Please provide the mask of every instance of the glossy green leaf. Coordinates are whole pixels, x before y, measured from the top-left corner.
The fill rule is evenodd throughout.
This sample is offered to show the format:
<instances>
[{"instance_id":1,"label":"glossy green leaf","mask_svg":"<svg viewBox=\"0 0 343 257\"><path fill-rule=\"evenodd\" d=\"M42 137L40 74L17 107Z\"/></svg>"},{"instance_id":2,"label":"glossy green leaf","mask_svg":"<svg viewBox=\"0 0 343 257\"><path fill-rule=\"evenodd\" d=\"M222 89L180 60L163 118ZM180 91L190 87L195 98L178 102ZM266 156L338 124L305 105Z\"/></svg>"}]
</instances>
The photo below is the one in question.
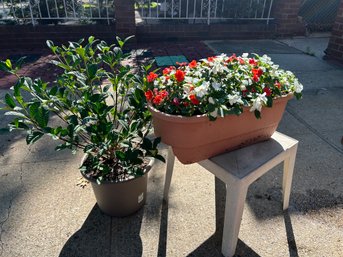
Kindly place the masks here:
<instances>
[{"instance_id":1,"label":"glossy green leaf","mask_svg":"<svg viewBox=\"0 0 343 257\"><path fill-rule=\"evenodd\" d=\"M27 135L26 139L26 143L28 144L32 144L34 143L41 138L44 134L44 133L37 131L33 131Z\"/></svg>"},{"instance_id":2,"label":"glossy green leaf","mask_svg":"<svg viewBox=\"0 0 343 257\"><path fill-rule=\"evenodd\" d=\"M12 96L7 93L5 96L5 101L8 106L12 108L14 108L16 105L14 100Z\"/></svg>"}]
</instances>

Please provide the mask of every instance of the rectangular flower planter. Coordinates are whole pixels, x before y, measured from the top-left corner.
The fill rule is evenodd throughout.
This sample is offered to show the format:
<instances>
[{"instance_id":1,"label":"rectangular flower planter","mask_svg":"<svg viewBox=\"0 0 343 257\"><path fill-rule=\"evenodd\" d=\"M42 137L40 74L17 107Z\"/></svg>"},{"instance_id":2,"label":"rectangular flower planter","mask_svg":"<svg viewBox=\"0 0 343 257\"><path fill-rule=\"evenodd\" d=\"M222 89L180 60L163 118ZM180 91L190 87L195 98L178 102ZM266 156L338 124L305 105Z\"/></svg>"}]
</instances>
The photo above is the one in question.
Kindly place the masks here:
<instances>
[{"instance_id":1,"label":"rectangular flower planter","mask_svg":"<svg viewBox=\"0 0 343 257\"><path fill-rule=\"evenodd\" d=\"M175 155L182 164L190 164L230 151L249 145L269 139L276 130L281 119L288 101L293 95L292 94L275 99L272 108L264 107L261 113L262 119L256 119L254 113L249 111L249 108L245 108L242 114L238 116L234 115L228 115L223 118L219 117L214 121L210 121L207 115L188 117L166 114L157 110L153 106L148 106L152 114L155 135L161 137L163 143L171 146Z\"/></svg>"}]
</instances>

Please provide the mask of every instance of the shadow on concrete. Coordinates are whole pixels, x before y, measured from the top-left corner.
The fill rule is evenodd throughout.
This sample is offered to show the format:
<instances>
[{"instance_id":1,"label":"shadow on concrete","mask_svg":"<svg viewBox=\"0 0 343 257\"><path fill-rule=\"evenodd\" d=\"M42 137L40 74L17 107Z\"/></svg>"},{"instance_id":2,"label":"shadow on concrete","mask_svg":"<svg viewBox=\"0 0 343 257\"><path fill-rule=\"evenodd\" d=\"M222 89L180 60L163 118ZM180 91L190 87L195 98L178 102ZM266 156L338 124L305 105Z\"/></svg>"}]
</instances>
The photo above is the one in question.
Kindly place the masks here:
<instances>
[{"instance_id":1,"label":"shadow on concrete","mask_svg":"<svg viewBox=\"0 0 343 257\"><path fill-rule=\"evenodd\" d=\"M225 198L226 192L225 184L215 177L215 196L216 230L214 234L205 241L197 248L186 256L191 257L222 257L221 250L222 239L224 219L225 202ZM168 220L168 202L163 202L161 213L160 229L158 249L158 257L167 257L167 248ZM238 240L235 257L245 256L246 257L261 257L257 253L242 241Z\"/></svg>"},{"instance_id":2,"label":"shadow on concrete","mask_svg":"<svg viewBox=\"0 0 343 257\"><path fill-rule=\"evenodd\" d=\"M81 228L70 237L63 247L60 253L59 257L69 257L73 256L77 257L106 256L110 256L110 252L111 238L106 236L110 233L110 226L108 226L111 222L111 218L107 216L101 212L97 205L95 205L86 219L84 223Z\"/></svg>"},{"instance_id":3,"label":"shadow on concrete","mask_svg":"<svg viewBox=\"0 0 343 257\"><path fill-rule=\"evenodd\" d=\"M215 177L215 190L216 222L216 229L215 233L196 249L187 256L192 257L200 257L204 256L215 257L222 257L221 249L223 229L225 208L225 202L226 190L225 185L222 181ZM299 257L296 243L290 216L288 210L283 213L287 236L287 240L288 244L290 257ZM261 257L257 253L241 240L238 240L235 257ZM162 222L165 218L163 213L167 215L169 213L166 211L162 212L161 227L162 228L166 229L167 225L167 221ZM163 257L166 255L157 255ZM161 233L160 235L160 243L161 241ZM166 235L166 232L162 233Z\"/></svg>"},{"instance_id":4,"label":"shadow on concrete","mask_svg":"<svg viewBox=\"0 0 343 257\"><path fill-rule=\"evenodd\" d=\"M168 202L166 202L163 200L162 208L161 209L161 213L160 230L159 234L158 251L157 256L160 257L165 257L167 252L167 240L168 220Z\"/></svg>"},{"instance_id":5,"label":"shadow on concrete","mask_svg":"<svg viewBox=\"0 0 343 257\"><path fill-rule=\"evenodd\" d=\"M290 216L288 211L284 211L284 219L287 236L287 240L288 244L290 257L299 257L298 251L296 243L292 225Z\"/></svg>"},{"instance_id":6,"label":"shadow on concrete","mask_svg":"<svg viewBox=\"0 0 343 257\"><path fill-rule=\"evenodd\" d=\"M96 256L109 257L119 257L123 256L132 257L137 257L142 256L142 241L139 235L144 211L141 210L131 216L123 218L116 218L103 214L97 205L95 205L83 224L81 228L70 237L63 247L58 257L92 257Z\"/></svg>"}]
</instances>

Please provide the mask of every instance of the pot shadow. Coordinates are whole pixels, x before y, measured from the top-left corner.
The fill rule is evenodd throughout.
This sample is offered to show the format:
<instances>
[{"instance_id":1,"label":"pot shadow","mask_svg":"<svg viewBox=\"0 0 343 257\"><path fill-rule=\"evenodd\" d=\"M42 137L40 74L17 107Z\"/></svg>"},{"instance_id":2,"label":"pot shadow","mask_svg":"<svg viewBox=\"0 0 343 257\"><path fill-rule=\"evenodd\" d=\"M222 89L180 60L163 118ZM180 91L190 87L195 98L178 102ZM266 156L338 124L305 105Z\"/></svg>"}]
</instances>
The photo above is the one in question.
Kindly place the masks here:
<instances>
[{"instance_id":1,"label":"pot shadow","mask_svg":"<svg viewBox=\"0 0 343 257\"><path fill-rule=\"evenodd\" d=\"M142 256L142 241L139 235L144 211L144 208L130 216L122 218L111 217L101 212L101 211L96 203L80 229L71 236L65 244L60 252L59 257L92 257L96 256L109 257L119 257L123 256L132 257L137 257Z\"/></svg>"}]
</instances>

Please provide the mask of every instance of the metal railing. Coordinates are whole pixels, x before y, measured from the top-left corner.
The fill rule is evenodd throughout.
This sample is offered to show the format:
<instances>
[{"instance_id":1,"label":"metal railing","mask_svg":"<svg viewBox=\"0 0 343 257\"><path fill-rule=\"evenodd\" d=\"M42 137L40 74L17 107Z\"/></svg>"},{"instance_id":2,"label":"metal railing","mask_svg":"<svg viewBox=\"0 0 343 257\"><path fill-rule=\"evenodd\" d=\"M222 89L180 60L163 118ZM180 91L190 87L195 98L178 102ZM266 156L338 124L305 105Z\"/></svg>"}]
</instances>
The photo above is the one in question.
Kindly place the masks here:
<instances>
[{"instance_id":1,"label":"metal railing","mask_svg":"<svg viewBox=\"0 0 343 257\"><path fill-rule=\"evenodd\" d=\"M113 0L0 0L0 21L4 24L24 24L31 23L32 25L58 23L84 23L86 24L104 21L110 24L110 22L114 20L114 7Z\"/></svg>"},{"instance_id":2,"label":"metal railing","mask_svg":"<svg viewBox=\"0 0 343 257\"><path fill-rule=\"evenodd\" d=\"M153 20L188 20L189 23L202 23L206 22L208 24L228 20L257 20L266 21L267 25L273 18L270 17L273 4L273 0L153 0L137 0L135 7L141 18L146 21Z\"/></svg>"}]
</instances>

